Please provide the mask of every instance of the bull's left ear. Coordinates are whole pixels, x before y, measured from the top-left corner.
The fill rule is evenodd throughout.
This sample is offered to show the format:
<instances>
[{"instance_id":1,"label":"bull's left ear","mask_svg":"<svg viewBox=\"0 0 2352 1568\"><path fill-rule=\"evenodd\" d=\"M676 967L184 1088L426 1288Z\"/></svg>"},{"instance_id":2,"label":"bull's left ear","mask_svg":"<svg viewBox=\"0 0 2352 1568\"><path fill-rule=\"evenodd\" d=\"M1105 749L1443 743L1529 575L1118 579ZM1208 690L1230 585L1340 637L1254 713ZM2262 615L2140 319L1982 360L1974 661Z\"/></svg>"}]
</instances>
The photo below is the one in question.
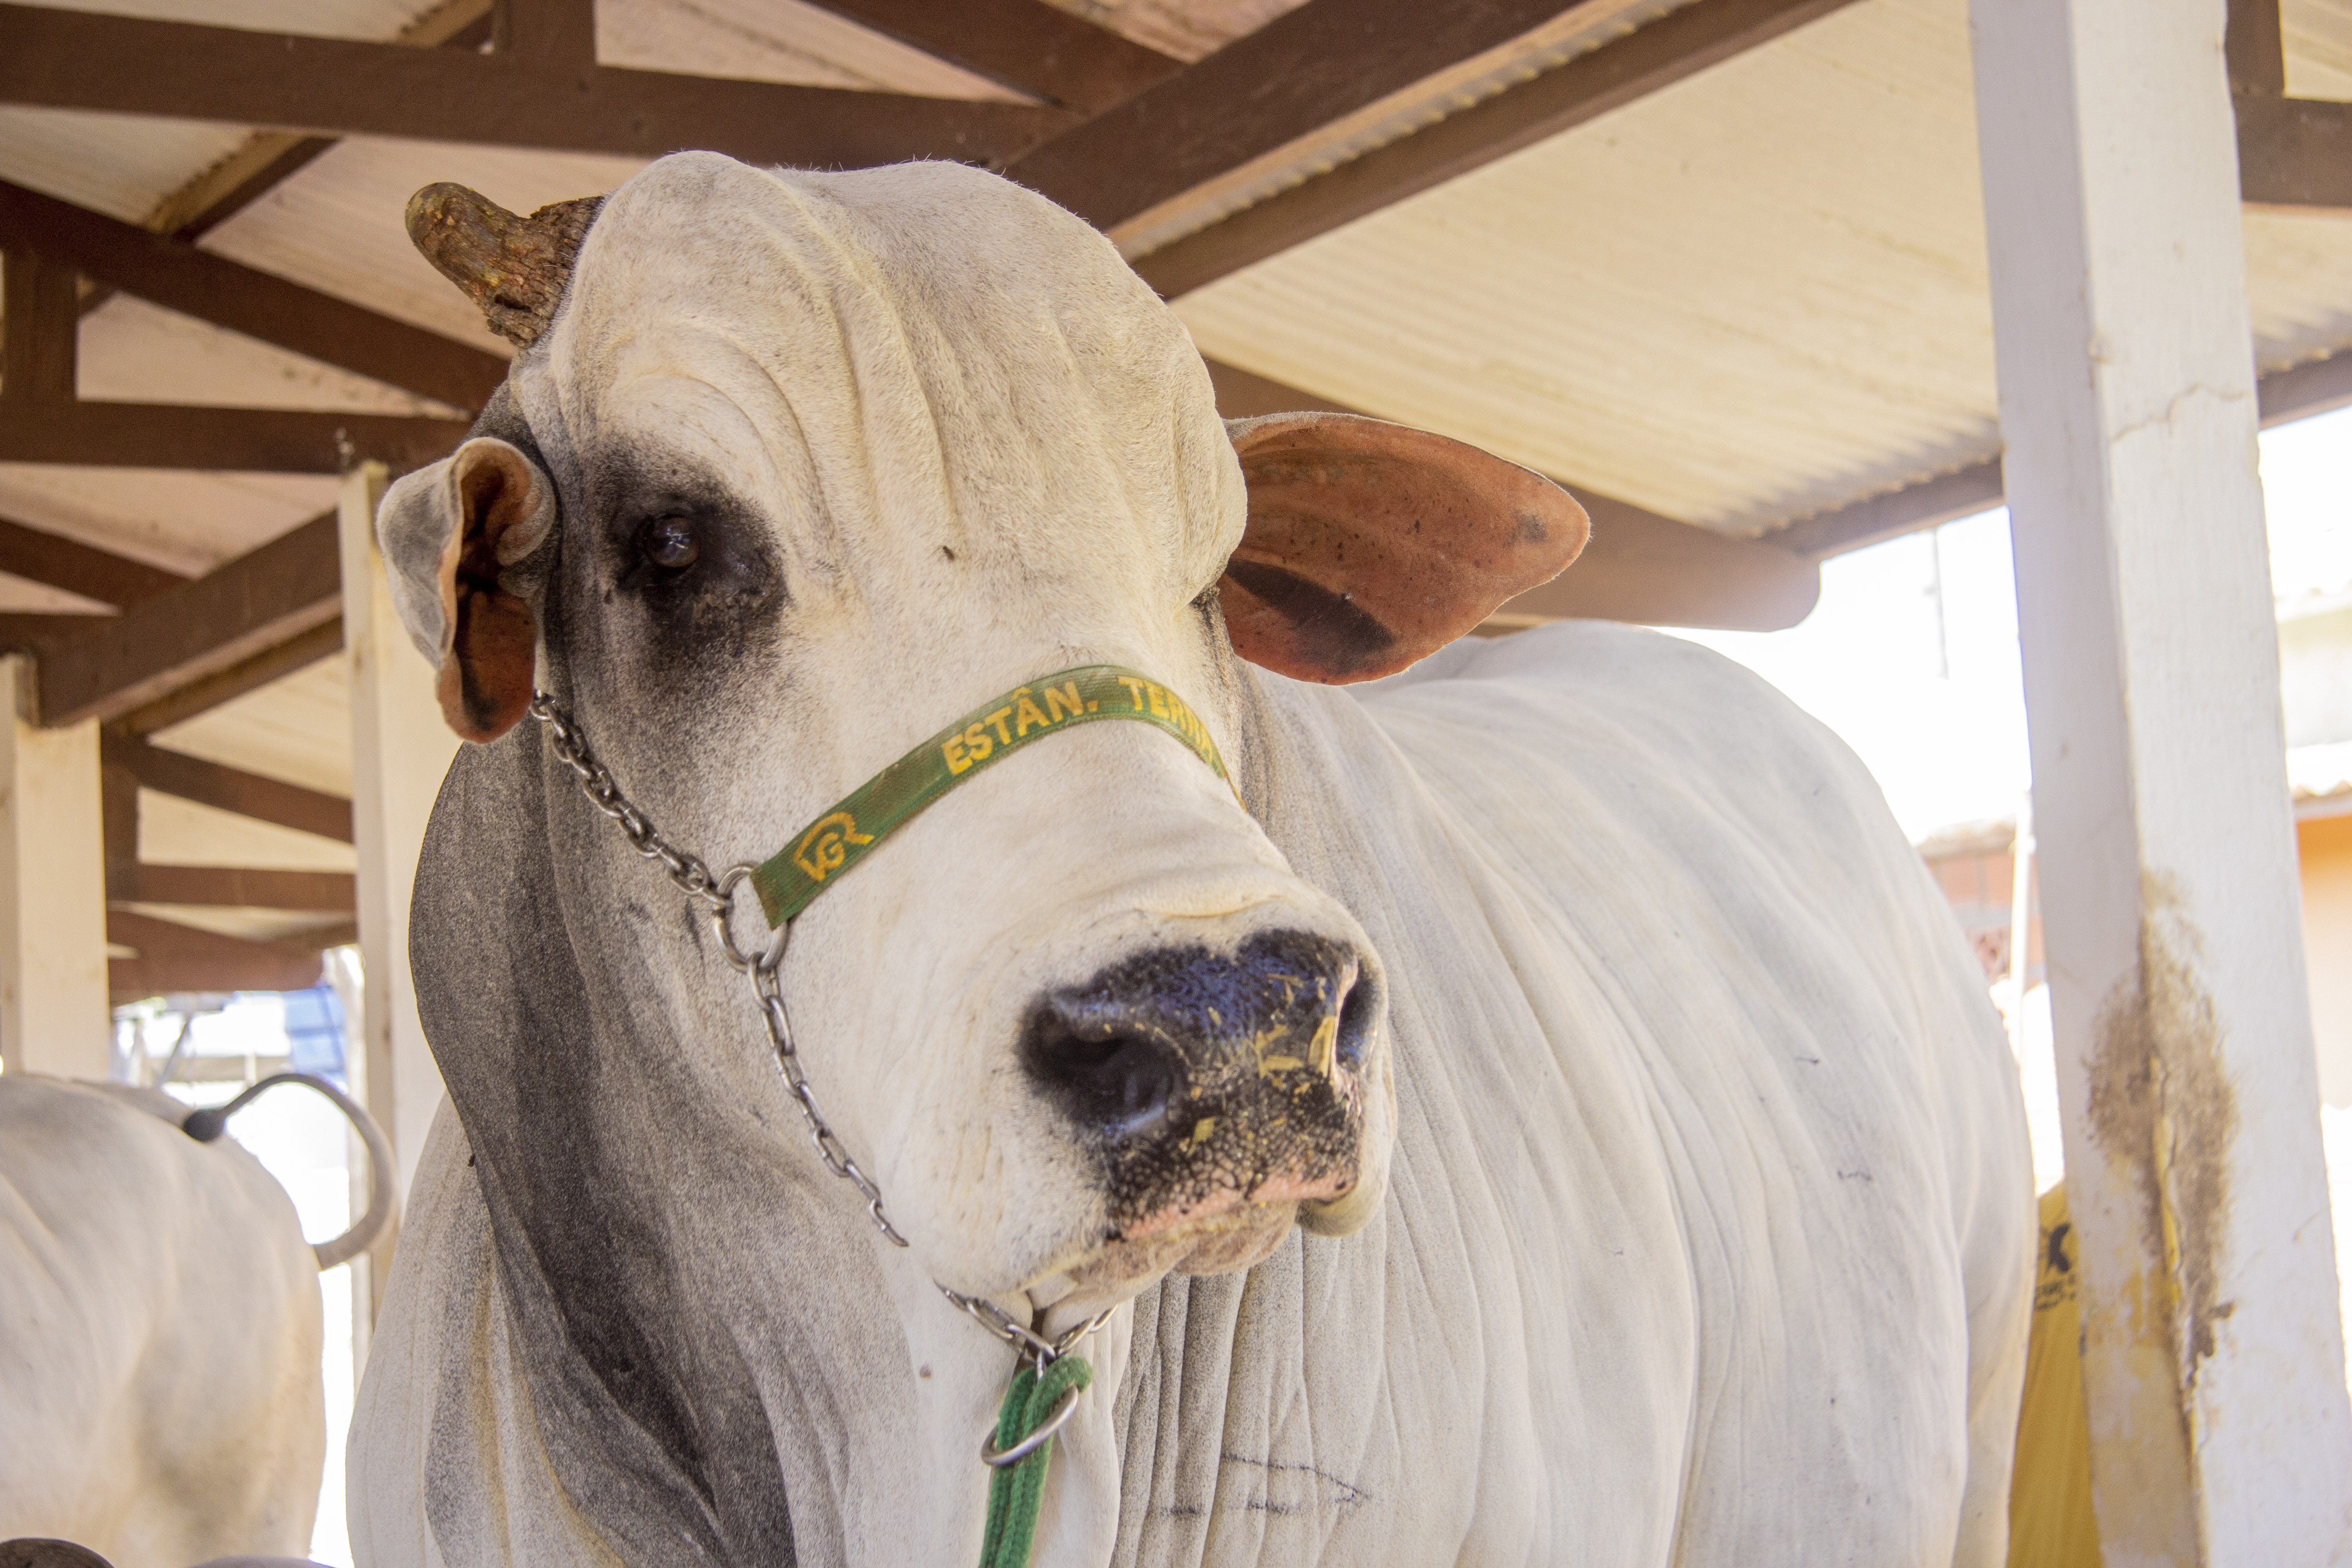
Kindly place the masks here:
<instances>
[{"instance_id":1,"label":"bull's left ear","mask_svg":"<svg viewBox=\"0 0 2352 1568\"><path fill-rule=\"evenodd\" d=\"M538 627L530 605L502 584L503 573L545 542L557 515L553 487L545 473L520 448L491 437L467 440L448 459L405 475L385 493L376 523L395 606L412 639L437 670L436 694L446 720L459 737L480 743L495 740L521 718L531 697Z\"/></svg>"},{"instance_id":2,"label":"bull's left ear","mask_svg":"<svg viewBox=\"0 0 2352 1568\"><path fill-rule=\"evenodd\" d=\"M1503 602L1555 576L1576 558L1590 534L1588 518L1575 500L1549 479L1469 446L1412 428L1358 416L1302 412L1227 422L1248 489L1248 526L1219 586L1229 638L1240 657L1297 679L1335 684L1371 679L1398 672L1471 630Z\"/></svg>"}]
</instances>

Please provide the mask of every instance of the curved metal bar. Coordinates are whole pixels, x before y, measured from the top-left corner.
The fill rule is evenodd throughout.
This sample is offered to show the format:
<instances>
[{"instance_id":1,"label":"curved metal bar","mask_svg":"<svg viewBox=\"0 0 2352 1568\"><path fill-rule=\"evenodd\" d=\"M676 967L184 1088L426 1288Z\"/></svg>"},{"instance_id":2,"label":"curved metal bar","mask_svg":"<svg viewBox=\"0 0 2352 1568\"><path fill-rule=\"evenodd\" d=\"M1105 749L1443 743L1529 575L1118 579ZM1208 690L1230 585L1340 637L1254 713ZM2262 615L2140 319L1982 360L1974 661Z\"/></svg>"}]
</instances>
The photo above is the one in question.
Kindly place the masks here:
<instances>
[{"instance_id":1,"label":"curved metal bar","mask_svg":"<svg viewBox=\"0 0 2352 1568\"><path fill-rule=\"evenodd\" d=\"M999 1450L994 1446L992 1435L984 1438L981 1452L982 1461L992 1468L1003 1468L1016 1464L1049 1442L1070 1417L1082 1389L1075 1386L1066 1389L1053 1409L1036 1429L1009 1448Z\"/></svg>"}]
</instances>

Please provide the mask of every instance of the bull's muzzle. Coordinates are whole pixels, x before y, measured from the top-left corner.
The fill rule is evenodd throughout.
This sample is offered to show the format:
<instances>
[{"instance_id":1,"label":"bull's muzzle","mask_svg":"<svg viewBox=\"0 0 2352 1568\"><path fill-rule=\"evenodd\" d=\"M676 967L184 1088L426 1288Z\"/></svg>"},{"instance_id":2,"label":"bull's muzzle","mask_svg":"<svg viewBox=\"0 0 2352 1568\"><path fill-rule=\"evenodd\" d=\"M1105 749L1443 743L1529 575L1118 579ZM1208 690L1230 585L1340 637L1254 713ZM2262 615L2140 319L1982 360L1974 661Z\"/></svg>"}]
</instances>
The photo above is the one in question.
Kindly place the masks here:
<instances>
[{"instance_id":1,"label":"bull's muzzle","mask_svg":"<svg viewBox=\"0 0 2352 1568\"><path fill-rule=\"evenodd\" d=\"M1276 931L1256 934L1229 954L1197 946L1156 949L1120 961L1083 984L1043 995L1030 1012L1022 1044L1024 1065L1103 1162L1113 1239L1133 1241L1254 1205L1327 1201L1349 1192L1357 1179L1364 1098L1361 1069L1380 1005L1357 952L1345 943L1306 931Z\"/></svg>"}]
</instances>

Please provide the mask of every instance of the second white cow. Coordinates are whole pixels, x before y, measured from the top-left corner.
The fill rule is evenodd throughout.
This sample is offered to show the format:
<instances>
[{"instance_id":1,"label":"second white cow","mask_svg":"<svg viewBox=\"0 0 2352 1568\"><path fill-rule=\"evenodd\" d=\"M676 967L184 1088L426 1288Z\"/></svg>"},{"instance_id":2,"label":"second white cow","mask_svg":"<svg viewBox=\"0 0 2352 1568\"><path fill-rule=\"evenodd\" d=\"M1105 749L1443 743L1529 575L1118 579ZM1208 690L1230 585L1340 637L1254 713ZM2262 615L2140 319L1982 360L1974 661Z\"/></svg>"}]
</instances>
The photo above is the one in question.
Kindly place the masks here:
<instances>
[{"instance_id":1,"label":"second white cow","mask_svg":"<svg viewBox=\"0 0 2352 1568\"><path fill-rule=\"evenodd\" d=\"M337 1097L369 1142L376 1199L352 1230L329 1243L307 1243L289 1196L255 1158L202 1121L184 1131L190 1109L161 1092L12 1073L0 1076L0 1537L69 1541L121 1568L181 1568L233 1554L302 1555L310 1548L324 1453L319 1270L362 1251L390 1221L390 1152L363 1111Z\"/></svg>"}]
</instances>

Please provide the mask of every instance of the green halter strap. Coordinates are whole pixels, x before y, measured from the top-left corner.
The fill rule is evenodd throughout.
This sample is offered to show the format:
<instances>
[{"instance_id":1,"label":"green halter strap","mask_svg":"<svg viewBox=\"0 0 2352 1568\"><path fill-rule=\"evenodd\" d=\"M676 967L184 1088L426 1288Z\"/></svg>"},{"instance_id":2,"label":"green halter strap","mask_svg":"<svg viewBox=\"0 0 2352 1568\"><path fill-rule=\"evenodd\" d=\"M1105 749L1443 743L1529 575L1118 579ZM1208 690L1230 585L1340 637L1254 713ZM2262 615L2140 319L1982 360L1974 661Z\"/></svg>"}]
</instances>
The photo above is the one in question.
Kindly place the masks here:
<instances>
[{"instance_id":1,"label":"green halter strap","mask_svg":"<svg viewBox=\"0 0 2352 1568\"><path fill-rule=\"evenodd\" d=\"M1150 724L1177 738L1231 786L1215 743L1197 714L1168 688L1132 669L1112 665L1075 667L1020 686L969 713L900 757L818 816L749 877L772 930L789 921L893 833L949 790L1042 736L1098 720L1131 720ZM1008 1389L988 1456L992 1472L981 1568L1026 1568L1031 1556L1055 1432L1093 1375L1089 1363L1073 1352L1024 1362ZM971 1311L974 1305L950 1292L950 1299Z\"/></svg>"},{"instance_id":2,"label":"green halter strap","mask_svg":"<svg viewBox=\"0 0 2352 1568\"><path fill-rule=\"evenodd\" d=\"M971 712L909 751L822 814L774 856L753 869L750 879L771 929L789 921L894 832L949 790L1038 738L1097 720L1132 720L1153 725L1181 741L1220 777L1230 780L1213 741L1198 715L1169 689L1131 669L1111 664L1075 667L1016 688Z\"/></svg>"}]
</instances>

